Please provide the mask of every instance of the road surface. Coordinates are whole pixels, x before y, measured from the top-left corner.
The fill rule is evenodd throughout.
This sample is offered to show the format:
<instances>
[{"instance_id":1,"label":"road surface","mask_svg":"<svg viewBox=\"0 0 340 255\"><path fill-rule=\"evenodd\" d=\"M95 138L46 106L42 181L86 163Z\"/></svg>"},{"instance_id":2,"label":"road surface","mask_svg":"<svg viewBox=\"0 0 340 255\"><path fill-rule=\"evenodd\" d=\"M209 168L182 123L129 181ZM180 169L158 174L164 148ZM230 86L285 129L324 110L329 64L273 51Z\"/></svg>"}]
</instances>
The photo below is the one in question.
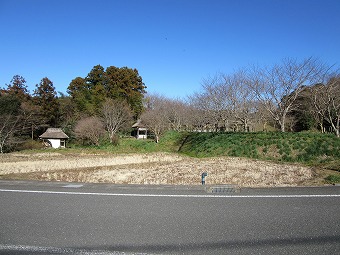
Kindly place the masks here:
<instances>
[{"instance_id":1,"label":"road surface","mask_svg":"<svg viewBox=\"0 0 340 255\"><path fill-rule=\"evenodd\" d=\"M340 254L340 187L288 188L262 189L243 189L236 193L207 193L202 186L150 186L66 183L52 182L0 181L0 254L300 254Z\"/></svg>"}]
</instances>

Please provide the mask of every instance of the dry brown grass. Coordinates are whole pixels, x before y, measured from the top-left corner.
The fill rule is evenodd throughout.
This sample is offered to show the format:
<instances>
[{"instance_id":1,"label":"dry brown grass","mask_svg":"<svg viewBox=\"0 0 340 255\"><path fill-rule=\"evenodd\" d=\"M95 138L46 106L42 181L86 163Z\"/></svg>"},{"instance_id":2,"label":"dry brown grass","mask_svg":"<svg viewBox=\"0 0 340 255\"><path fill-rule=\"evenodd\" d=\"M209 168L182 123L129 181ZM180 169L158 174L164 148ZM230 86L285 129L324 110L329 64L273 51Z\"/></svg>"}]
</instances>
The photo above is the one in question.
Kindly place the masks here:
<instances>
[{"instance_id":1,"label":"dry brown grass","mask_svg":"<svg viewBox=\"0 0 340 255\"><path fill-rule=\"evenodd\" d=\"M177 154L162 153L115 155L87 155L83 154L65 155L57 153L35 154L8 154L0 156L0 177L5 178L45 180L52 181L87 182L97 183L101 182L123 184L166 184L187 185L200 184L202 171L208 173L206 184L234 184L244 187L259 187L309 185L317 183L314 172L311 168L290 164L279 164L270 162L239 158L226 157L199 159L181 156Z\"/></svg>"}]
</instances>

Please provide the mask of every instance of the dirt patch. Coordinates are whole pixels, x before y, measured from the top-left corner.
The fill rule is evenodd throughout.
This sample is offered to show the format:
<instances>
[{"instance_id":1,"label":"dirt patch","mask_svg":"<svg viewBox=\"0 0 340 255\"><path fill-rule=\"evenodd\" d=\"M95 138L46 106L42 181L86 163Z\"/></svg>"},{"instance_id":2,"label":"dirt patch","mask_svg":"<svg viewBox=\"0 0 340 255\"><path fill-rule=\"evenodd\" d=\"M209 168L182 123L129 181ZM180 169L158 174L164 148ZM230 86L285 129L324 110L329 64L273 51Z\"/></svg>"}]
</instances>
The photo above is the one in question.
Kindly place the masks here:
<instances>
[{"instance_id":1,"label":"dirt patch","mask_svg":"<svg viewBox=\"0 0 340 255\"><path fill-rule=\"evenodd\" d=\"M206 184L234 184L245 187L295 186L315 184L319 182L314 171L310 168L292 164L278 164L270 162L239 158L226 157L199 159L166 153L114 155L91 155L83 154L65 155L57 153L40 153L35 154L6 154L0 156L0 178L7 179L28 179L54 181L105 183L130 184L170 184L187 185L200 184L202 171L208 173Z\"/></svg>"}]
</instances>

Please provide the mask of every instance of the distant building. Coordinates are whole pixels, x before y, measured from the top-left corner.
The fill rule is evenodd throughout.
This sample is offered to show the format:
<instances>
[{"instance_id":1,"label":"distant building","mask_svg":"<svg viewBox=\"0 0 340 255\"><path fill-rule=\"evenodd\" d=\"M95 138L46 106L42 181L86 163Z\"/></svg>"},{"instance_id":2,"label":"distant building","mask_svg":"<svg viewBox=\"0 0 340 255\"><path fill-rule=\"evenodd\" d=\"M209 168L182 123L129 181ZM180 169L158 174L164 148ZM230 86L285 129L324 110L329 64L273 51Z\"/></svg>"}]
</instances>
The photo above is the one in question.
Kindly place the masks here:
<instances>
[{"instance_id":1,"label":"distant building","mask_svg":"<svg viewBox=\"0 0 340 255\"><path fill-rule=\"evenodd\" d=\"M141 120L139 120L132 126L133 130L132 135L133 136L138 139L147 139L147 128L142 124Z\"/></svg>"},{"instance_id":2,"label":"distant building","mask_svg":"<svg viewBox=\"0 0 340 255\"><path fill-rule=\"evenodd\" d=\"M48 128L43 134L38 137L43 140L43 141L46 145L47 146L55 148L65 148L66 146L66 141L69 137L59 128Z\"/></svg>"}]
</instances>

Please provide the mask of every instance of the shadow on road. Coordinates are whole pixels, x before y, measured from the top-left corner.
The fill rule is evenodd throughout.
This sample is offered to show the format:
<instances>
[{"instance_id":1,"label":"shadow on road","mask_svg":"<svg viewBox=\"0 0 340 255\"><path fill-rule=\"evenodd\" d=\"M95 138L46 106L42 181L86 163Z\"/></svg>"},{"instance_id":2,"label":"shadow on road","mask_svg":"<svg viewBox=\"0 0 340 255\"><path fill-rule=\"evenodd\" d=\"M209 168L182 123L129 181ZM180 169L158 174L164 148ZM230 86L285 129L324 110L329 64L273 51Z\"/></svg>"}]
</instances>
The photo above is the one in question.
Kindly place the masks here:
<instances>
[{"instance_id":1,"label":"shadow on road","mask_svg":"<svg viewBox=\"0 0 340 255\"><path fill-rule=\"evenodd\" d=\"M118 245L95 247L87 248L98 250L112 251L133 252L160 253L198 253L211 250L211 251L216 250L224 251L242 249L249 249L266 248L271 249L287 247L294 249L294 246L321 246L325 247L327 244L328 248L334 247L334 249L339 250L340 248L340 236L325 236L323 237L290 238L282 239L251 240L250 240L207 242L201 241L203 242L199 243L177 244L156 244L134 245Z\"/></svg>"},{"instance_id":2,"label":"shadow on road","mask_svg":"<svg viewBox=\"0 0 340 255\"><path fill-rule=\"evenodd\" d=\"M248 252L261 250L274 252L277 248L284 249L288 252L292 252L299 246L305 246L304 251L308 252L308 247L314 250L315 247L319 247L325 253L333 251L335 252L340 250L340 236L324 236L322 237L288 238L284 239L249 240L208 242L180 244L147 244L137 245L133 244L119 245L109 245L85 247L63 248L41 247L19 246L0 246L0 254L18 255L35 254L119 254L123 254L127 255L131 253L147 254L151 253L162 254L166 253L175 254L181 253L182 254L192 253L197 254L203 254L211 252L215 254L222 254L227 252L246 251Z\"/></svg>"}]
</instances>

